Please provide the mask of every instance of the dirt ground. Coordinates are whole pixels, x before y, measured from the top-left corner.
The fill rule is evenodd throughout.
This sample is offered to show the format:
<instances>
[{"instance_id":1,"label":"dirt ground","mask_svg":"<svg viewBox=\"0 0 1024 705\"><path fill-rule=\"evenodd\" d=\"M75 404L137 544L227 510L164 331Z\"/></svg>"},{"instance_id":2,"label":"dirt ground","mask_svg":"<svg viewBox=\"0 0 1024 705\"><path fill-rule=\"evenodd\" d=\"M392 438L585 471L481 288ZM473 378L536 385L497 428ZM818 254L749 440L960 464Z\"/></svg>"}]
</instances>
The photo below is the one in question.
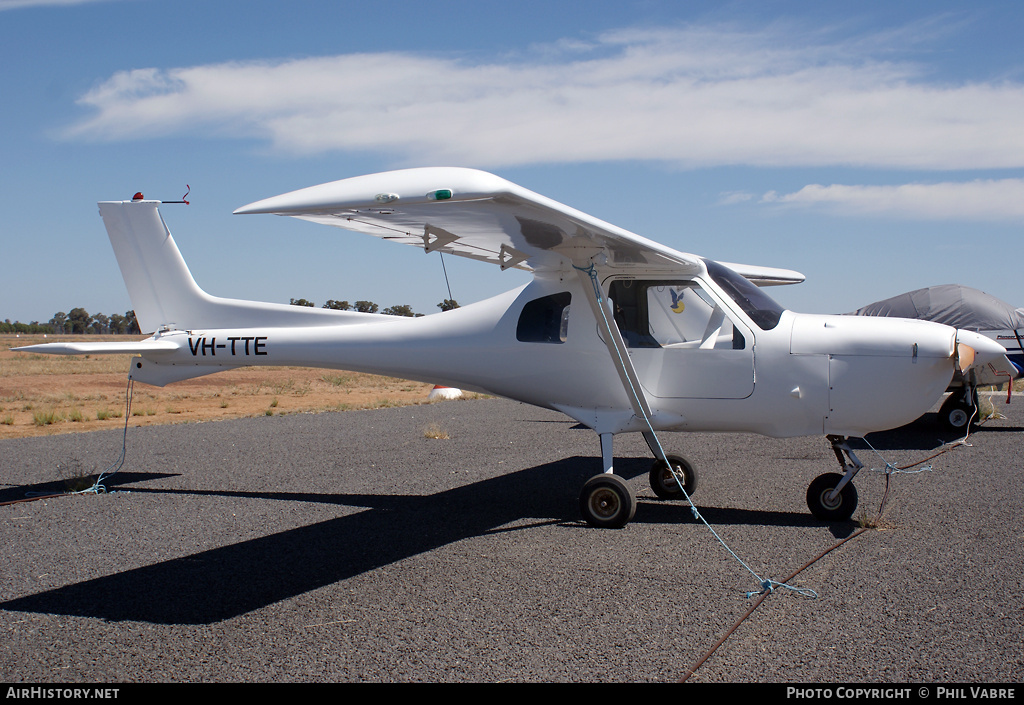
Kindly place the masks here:
<instances>
[{"instance_id":1,"label":"dirt ground","mask_svg":"<svg viewBox=\"0 0 1024 705\"><path fill-rule=\"evenodd\" d=\"M133 426L198 422L244 417L425 404L434 385L360 373L296 367L264 368L248 367L175 383L162 388L136 383L132 391L129 423ZM127 404L127 377L130 355L55 356L10 351L13 347L70 340L111 341L121 339L140 339L144 336L55 336L0 334L0 439L81 432L124 427Z\"/></svg>"}]
</instances>

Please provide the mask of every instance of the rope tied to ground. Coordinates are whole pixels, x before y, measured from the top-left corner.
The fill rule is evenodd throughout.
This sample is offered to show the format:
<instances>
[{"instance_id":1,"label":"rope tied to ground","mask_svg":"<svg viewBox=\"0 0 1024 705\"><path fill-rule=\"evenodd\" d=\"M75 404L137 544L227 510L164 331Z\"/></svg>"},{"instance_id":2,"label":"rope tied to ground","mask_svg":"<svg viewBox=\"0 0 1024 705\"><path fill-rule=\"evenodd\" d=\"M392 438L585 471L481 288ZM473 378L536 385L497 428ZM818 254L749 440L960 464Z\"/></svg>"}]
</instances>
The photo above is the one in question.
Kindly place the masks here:
<instances>
[{"instance_id":1,"label":"rope tied to ground","mask_svg":"<svg viewBox=\"0 0 1024 705\"><path fill-rule=\"evenodd\" d=\"M71 490L60 493L48 493L26 492L25 498L2 503L4 505L67 496L86 494L107 494L108 491L103 481L114 475L123 467L126 456L128 422L131 415L131 406L133 393L134 381L129 371L127 383L126 396L125 422L123 431L121 451L117 459L99 474L91 486L80 490Z\"/></svg>"},{"instance_id":2,"label":"rope tied to ground","mask_svg":"<svg viewBox=\"0 0 1024 705\"><path fill-rule=\"evenodd\" d=\"M123 466L126 456L127 436L128 424L131 414L131 406L133 394L134 381L129 371L127 382L126 396L125 421L124 425L121 450L118 458L105 469L97 475L97 479L90 488L67 493L72 495L79 494L98 494L107 493L107 488L102 482L117 473Z\"/></svg>"}]
</instances>

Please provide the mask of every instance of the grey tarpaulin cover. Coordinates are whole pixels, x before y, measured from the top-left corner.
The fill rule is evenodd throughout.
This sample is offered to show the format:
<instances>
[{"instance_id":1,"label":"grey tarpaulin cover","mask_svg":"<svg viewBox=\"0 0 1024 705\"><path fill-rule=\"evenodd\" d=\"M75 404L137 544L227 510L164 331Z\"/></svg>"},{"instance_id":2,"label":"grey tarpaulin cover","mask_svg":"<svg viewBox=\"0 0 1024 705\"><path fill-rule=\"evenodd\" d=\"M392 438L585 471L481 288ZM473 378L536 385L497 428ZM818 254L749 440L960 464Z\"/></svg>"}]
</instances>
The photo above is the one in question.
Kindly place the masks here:
<instances>
[{"instance_id":1,"label":"grey tarpaulin cover","mask_svg":"<svg viewBox=\"0 0 1024 705\"><path fill-rule=\"evenodd\" d=\"M955 284L947 284L919 289L867 305L850 315L877 316L927 320L944 324L957 328L977 331L986 330L994 331L1024 329L1024 308L1017 309L999 299L979 290Z\"/></svg>"}]
</instances>

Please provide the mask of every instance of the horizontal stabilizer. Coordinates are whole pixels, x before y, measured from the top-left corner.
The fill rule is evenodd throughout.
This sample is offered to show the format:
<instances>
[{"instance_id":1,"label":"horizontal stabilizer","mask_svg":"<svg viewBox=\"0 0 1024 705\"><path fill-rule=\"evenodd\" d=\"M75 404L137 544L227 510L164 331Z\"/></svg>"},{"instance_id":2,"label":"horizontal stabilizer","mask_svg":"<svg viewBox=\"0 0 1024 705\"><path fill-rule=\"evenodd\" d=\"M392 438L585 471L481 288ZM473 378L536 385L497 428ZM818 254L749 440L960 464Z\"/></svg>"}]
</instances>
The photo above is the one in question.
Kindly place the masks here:
<instances>
[{"instance_id":1,"label":"horizontal stabilizer","mask_svg":"<svg viewBox=\"0 0 1024 705\"><path fill-rule=\"evenodd\" d=\"M132 378L137 381L156 386L164 386L170 383L207 375L243 366L237 363L215 364L204 364L172 362L174 353L184 349L184 338L176 342L172 340L147 339L139 341L111 342L59 342L12 348L17 351L58 355L98 354L124 354L142 356L133 358L130 373Z\"/></svg>"},{"instance_id":2,"label":"horizontal stabilizer","mask_svg":"<svg viewBox=\"0 0 1024 705\"><path fill-rule=\"evenodd\" d=\"M57 342L27 346L11 349L16 351L58 355L99 354L129 354L140 355L176 351L180 346L170 341L150 340L140 341L106 342Z\"/></svg>"}]
</instances>

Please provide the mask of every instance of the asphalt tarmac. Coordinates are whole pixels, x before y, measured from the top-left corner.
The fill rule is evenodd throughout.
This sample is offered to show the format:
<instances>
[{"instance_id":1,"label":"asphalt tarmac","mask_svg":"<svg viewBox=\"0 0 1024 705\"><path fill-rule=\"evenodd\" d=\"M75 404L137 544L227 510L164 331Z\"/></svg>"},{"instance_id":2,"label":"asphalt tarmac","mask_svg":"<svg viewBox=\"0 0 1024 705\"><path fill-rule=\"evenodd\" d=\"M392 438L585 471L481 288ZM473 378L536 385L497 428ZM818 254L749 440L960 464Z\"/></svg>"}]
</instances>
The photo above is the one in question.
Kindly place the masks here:
<instances>
[{"instance_id":1,"label":"asphalt tarmac","mask_svg":"<svg viewBox=\"0 0 1024 705\"><path fill-rule=\"evenodd\" d=\"M823 437L779 440L741 434L663 434L666 449L688 456L701 474L694 501L728 549L680 502L658 501L648 485L649 452L639 435L616 438L616 468L640 498L634 521L622 530L593 529L579 519L578 490L600 467L598 437L560 414L502 400L477 400L381 410L282 416L128 430L124 468L106 482L107 492L0 505L0 681L11 683L134 682L677 682L724 636L730 636L686 681L804 683L1019 683L1024 677L1022 402L995 407L1005 418L989 421L961 445L930 460L930 471L892 474L865 469L856 480L861 502L853 521L830 525L809 516L804 497L811 479L839 467ZM121 431L0 441L0 502L61 488L60 476L100 471L119 457ZM907 428L872 436L856 451L870 469L908 465L933 454L941 443L933 412ZM778 587L741 623L763 578L781 581L858 529L857 518L874 519L885 496L880 526L859 534L803 569L790 584L814 591L813 596ZM427 437L430 426L449 434L447 440Z\"/></svg>"}]
</instances>

